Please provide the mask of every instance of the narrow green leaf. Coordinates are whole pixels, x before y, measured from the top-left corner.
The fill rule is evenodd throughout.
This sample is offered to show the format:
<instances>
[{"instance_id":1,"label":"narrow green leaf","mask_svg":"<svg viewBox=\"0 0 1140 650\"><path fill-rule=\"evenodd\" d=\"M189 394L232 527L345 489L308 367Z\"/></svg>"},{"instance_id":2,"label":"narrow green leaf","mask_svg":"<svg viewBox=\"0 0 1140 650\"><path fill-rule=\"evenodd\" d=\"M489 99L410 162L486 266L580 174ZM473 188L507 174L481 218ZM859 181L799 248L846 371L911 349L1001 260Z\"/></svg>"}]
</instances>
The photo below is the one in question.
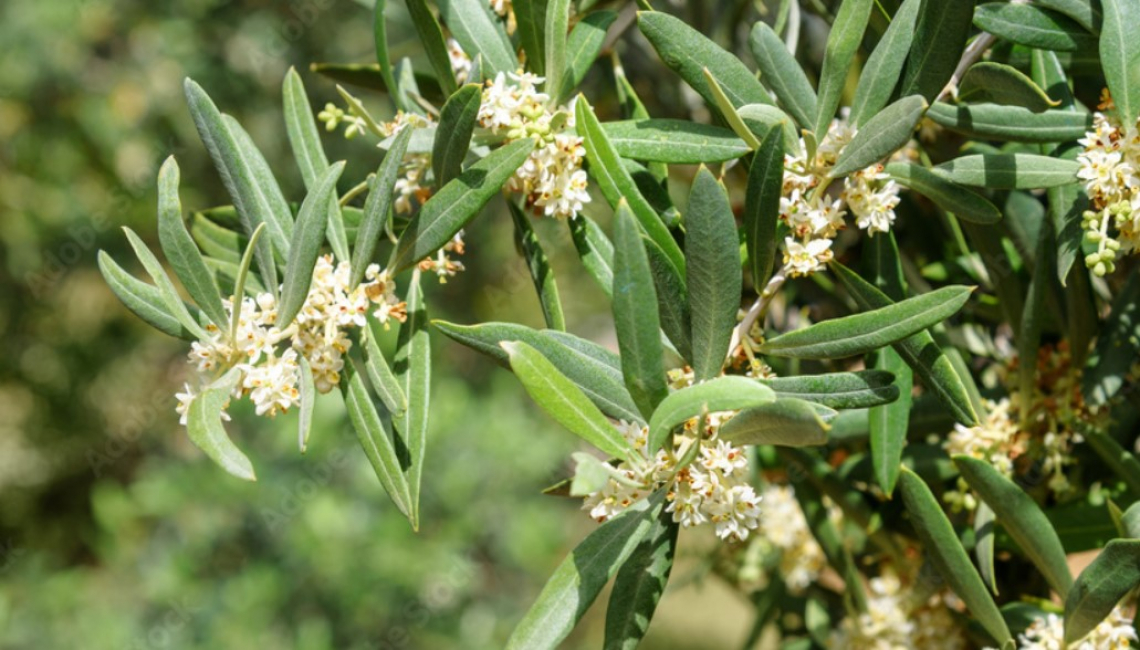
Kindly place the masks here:
<instances>
[{"instance_id":1,"label":"narrow green leaf","mask_svg":"<svg viewBox=\"0 0 1140 650\"><path fill-rule=\"evenodd\" d=\"M512 202L508 202L509 208L515 227L516 238L526 262L537 293L547 327L554 330L565 331L566 327L564 314L553 270L527 215Z\"/></svg>"},{"instance_id":2,"label":"narrow green leaf","mask_svg":"<svg viewBox=\"0 0 1140 650\"><path fill-rule=\"evenodd\" d=\"M940 207L966 221L982 224L992 224L1001 220L1002 212L981 194L947 180L927 168L912 163L894 162L886 165L885 170L892 180L927 197Z\"/></svg>"},{"instance_id":3,"label":"narrow green leaf","mask_svg":"<svg viewBox=\"0 0 1140 650\"><path fill-rule=\"evenodd\" d=\"M927 101L920 95L911 95L898 100L887 107L867 121L841 153L834 168L828 174L833 178L841 177L879 162L905 145L911 138L927 107Z\"/></svg>"},{"instance_id":4,"label":"narrow green leaf","mask_svg":"<svg viewBox=\"0 0 1140 650\"><path fill-rule=\"evenodd\" d=\"M1101 31L1102 15L1100 8L1101 0L1035 0L1034 4L1064 14L1092 33L1097 35Z\"/></svg>"},{"instance_id":5,"label":"narrow green leaf","mask_svg":"<svg viewBox=\"0 0 1140 650\"><path fill-rule=\"evenodd\" d=\"M592 342L564 333L534 330L524 326L508 323L487 323L471 326L464 326L436 320L433 325L448 337L494 359L499 364L509 368L509 357L499 344L508 341L521 341L538 350L581 390L609 417L634 422L644 422L624 385L620 359L616 354Z\"/></svg>"},{"instance_id":6,"label":"narrow green leaf","mask_svg":"<svg viewBox=\"0 0 1140 650\"><path fill-rule=\"evenodd\" d=\"M844 580L846 588L844 595L844 605L859 614L867 611L866 593L850 551L846 548L844 540L831 516L832 508L824 502L824 498L819 489L810 481L806 472L793 472L788 475L794 487L794 495L804 515L811 533L822 549L829 563ZM792 450L779 449L782 457Z\"/></svg>"},{"instance_id":7,"label":"narrow green leaf","mask_svg":"<svg viewBox=\"0 0 1140 650\"><path fill-rule=\"evenodd\" d=\"M964 378L958 374L952 363L935 342L931 334L923 331L894 344L894 348L921 379L925 387L934 393L959 422L972 426L979 422L971 402L968 389L964 383L969 377ZM838 263L832 263L831 268L862 309L875 309L896 304L882 292L852 271Z\"/></svg>"},{"instance_id":8,"label":"narrow green leaf","mask_svg":"<svg viewBox=\"0 0 1140 650\"><path fill-rule=\"evenodd\" d=\"M402 413L395 414L394 421L397 431L403 436L410 462L407 472L411 509L411 522L414 529L419 530L419 505L430 409L431 357L429 323L421 285L420 271L416 270L412 275L406 298L407 306L407 318L400 328L394 362L394 373L406 396L408 408Z\"/></svg>"},{"instance_id":9,"label":"narrow green leaf","mask_svg":"<svg viewBox=\"0 0 1140 650\"><path fill-rule=\"evenodd\" d=\"M1129 488L1135 494L1140 494L1140 459L1124 448L1112 437L1103 432L1094 430L1085 433L1085 440L1113 471Z\"/></svg>"},{"instance_id":10,"label":"narrow green leaf","mask_svg":"<svg viewBox=\"0 0 1140 650\"><path fill-rule=\"evenodd\" d=\"M475 84L467 84L448 99L441 112L433 146L431 160L436 186L443 186L461 173L462 165L468 154L472 136L476 123L482 95L480 87Z\"/></svg>"},{"instance_id":11,"label":"narrow green leaf","mask_svg":"<svg viewBox=\"0 0 1140 650\"><path fill-rule=\"evenodd\" d=\"M281 298L275 323L279 327L284 328L288 326L299 311L308 295L313 275L313 270L325 238L328 214L328 201L335 196L337 182L345 166L343 161L330 166L323 174L315 188L306 197L299 212L292 240L281 293Z\"/></svg>"},{"instance_id":12,"label":"narrow green leaf","mask_svg":"<svg viewBox=\"0 0 1140 650\"><path fill-rule=\"evenodd\" d=\"M860 127L887 105L894 89L898 83L907 59L907 52L911 49L917 18L923 0L904 0L891 20L889 26L863 67L851 106L850 120L856 127Z\"/></svg>"},{"instance_id":13,"label":"narrow green leaf","mask_svg":"<svg viewBox=\"0 0 1140 650\"><path fill-rule=\"evenodd\" d=\"M793 447L775 447L777 454L789 466L790 474L801 473L809 479L811 485L830 498L853 524L863 530L879 549L899 561L903 561L903 552L890 531L882 527L881 514L871 509L861 492L853 489L820 454L806 449ZM837 564L837 568L845 572L854 570L853 562L848 558ZM857 573L853 582L850 574L844 577L849 585L860 584ZM810 520L814 526L819 524L818 519Z\"/></svg>"},{"instance_id":14,"label":"narrow green leaf","mask_svg":"<svg viewBox=\"0 0 1140 650\"><path fill-rule=\"evenodd\" d=\"M840 5L827 40L820 76L817 109L814 120L813 131L821 140L837 111L849 71L866 29L873 4L873 0L847 0Z\"/></svg>"},{"instance_id":15,"label":"narrow green leaf","mask_svg":"<svg viewBox=\"0 0 1140 650\"><path fill-rule=\"evenodd\" d=\"M277 272L272 246L277 245L279 251L284 252L289 242L279 225L284 216L280 214L281 208L271 187L262 185L254 170L254 163L248 158L215 105L202 88L190 79L186 79L184 86L189 107L199 135L206 147L232 199L245 233L250 236L260 223L272 223L278 225L273 231L275 235L261 241L257 246L256 253L262 281L273 294L277 292ZM283 211L288 212L287 203Z\"/></svg>"},{"instance_id":16,"label":"narrow green leaf","mask_svg":"<svg viewBox=\"0 0 1140 650\"><path fill-rule=\"evenodd\" d=\"M363 88L389 94L389 87L383 76L379 65L372 64L311 63L309 67L310 71L321 75L341 84ZM426 74L415 73L414 78L425 98L438 98L441 103L444 98L435 78Z\"/></svg>"},{"instance_id":17,"label":"narrow green leaf","mask_svg":"<svg viewBox=\"0 0 1140 650\"><path fill-rule=\"evenodd\" d=\"M932 121L950 130L981 139L995 139L1014 142L1044 143L1073 141L1084 137L1084 133L1092 128L1092 117L1090 113L1065 110L1048 110L1036 112L1020 106L1007 106L996 104L954 105L936 102L926 114Z\"/></svg>"},{"instance_id":18,"label":"narrow green leaf","mask_svg":"<svg viewBox=\"0 0 1140 650\"><path fill-rule=\"evenodd\" d=\"M741 221L751 269L753 285L758 294L765 288L775 262L778 244L776 231L779 218L784 166L784 144L781 129L772 128L764 136L752 160L746 188L744 208Z\"/></svg>"},{"instance_id":19,"label":"narrow green leaf","mask_svg":"<svg viewBox=\"0 0 1140 650\"><path fill-rule=\"evenodd\" d=\"M126 307L145 322L162 332L171 336L195 342L200 338L169 311L161 291L155 287L133 277L118 265L106 252L101 250L98 254L98 265L105 280L112 291Z\"/></svg>"},{"instance_id":20,"label":"narrow green leaf","mask_svg":"<svg viewBox=\"0 0 1140 650\"><path fill-rule=\"evenodd\" d=\"M654 413L649 423L649 449L651 454L664 445L673 428L705 412L715 412L751 408L776 400L775 393L769 388L752 379L730 375L716 378L676 391L664 399Z\"/></svg>"},{"instance_id":21,"label":"narrow green leaf","mask_svg":"<svg viewBox=\"0 0 1140 650\"><path fill-rule=\"evenodd\" d=\"M237 339L241 315L243 311L240 307L244 301L244 296L247 286L248 274L258 242L266 230L266 226L263 222L253 231L240 262L232 296L231 304L239 308L231 309L230 328L229 332L231 341Z\"/></svg>"},{"instance_id":22,"label":"narrow green leaf","mask_svg":"<svg viewBox=\"0 0 1140 650\"><path fill-rule=\"evenodd\" d=\"M1077 642L1091 632L1109 616L1118 603L1140 583L1140 540L1131 539L1127 540L1117 539L1109 542L1101 553L1082 572L1075 582L1065 601L1064 621L1065 631L1064 639L1066 646Z\"/></svg>"},{"instance_id":23,"label":"narrow green leaf","mask_svg":"<svg viewBox=\"0 0 1140 650\"><path fill-rule=\"evenodd\" d=\"M657 291L662 327L682 356L687 358L691 355L688 326L688 299L684 283L685 271L685 260L680 248L657 213L641 193L630 174L623 165L586 99L579 94L576 104L576 124L579 134L583 137L592 177L598 184L610 205L616 208L621 199L625 198L642 228L648 235L647 249Z\"/></svg>"},{"instance_id":24,"label":"narrow green leaf","mask_svg":"<svg viewBox=\"0 0 1140 650\"><path fill-rule=\"evenodd\" d=\"M527 66L532 72L540 76L545 75L545 53L544 44L546 15L548 0L513 0L513 6L516 17L517 28L522 49L526 53Z\"/></svg>"},{"instance_id":25,"label":"narrow green leaf","mask_svg":"<svg viewBox=\"0 0 1140 650\"><path fill-rule=\"evenodd\" d=\"M869 410L870 444L873 469L876 481L887 496L891 496L898 478L908 429L911 404L912 370L893 348L884 348L878 354L876 368L894 374L898 399L890 404L874 407Z\"/></svg>"},{"instance_id":26,"label":"narrow green leaf","mask_svg":"<svg viewBox=\"0 0 1140 650\"><path fill-rule=\"evenodd\" d=\"M498 72L507 73L514 72L518 67L518 60L502 25L491 13L488 3L478 0L439 0L438 4L441 18L466 53L474 59L477 55L482 57L486 76L493 78Z\"/></svg>"},{"instance_id":27,"label":"narrow green leaf","mask_svg":"<svg viewBox=\"0 0 1140 650\"><path fill-rule=\"evenodd\" d=\"M1132 32L1135 25L1140 24L1140 6L1132 0L1101 0L1104 14L1102 31L1099 41L1099 52L1106 82L1115 103L1117 115L1124 124L1132 124L1140 112L1140 45Z\"/></svg>"},{"instance_id":28,"label":"narrow green leaf","mask_svg":"<svg viewBox=\"0 0 1140 650\"><path fill-rule=\"evenodd\" d=\"M298 422L298 444L301 453L305 453L312 426L313 410L315 402L316 389L309 360L303 355L298 355L298 362L300 370L299 392L300 398Z\"/></svg>"},{"instance_id":29,"label":"narrow green leaf","mask_svg":"<svg viewBox=\"0 0 1140 650\"><path fill-rule=\"evenodd\" d=\"M568 221L572 238L580 260L587 271L606 295L611 298L613 293L613 245L595 221L580 213L577 218Z\"/></svg>"},{"instance_id":30,"label":"narrow green leaf","mask_svg":"<svg viewBox=\"0 0 1140 650\"><path fill-rule=\"evenodd\" d=\"M908 468L902 468L899 484L906 508L914 524L914 528L939 573L966 605L970 612L995 641L1002 647L1013 642L1013 637L998 608L978 573L973 566L952 525L943 512L941 505L921 478Z\"/></svg>"},{"instance_id":31,"label":"narrow green leaf","mask_svg":"<svg viewBox=\"0 0 1140 650\"><path fill-rule=\"evenodd\" d=\"M716 80L715 76L707 68L702 70L715 101L714 105L734 132L753 150L759 148L759 141L756 136L740 116L731 100Z\"/></svg>"},{"instance_id":32,"label":"narrow green leaf","mask_svg":"<svg viewBox=\"0 0 1140 650\"><path fill-rule=\"evenodd\" d=\"M757 137L763 139L772 128L777 128L784 134L784 150L794 151L798 148L800 135L797 131L793 121L782 110L775 107L759 104L750 104L742 107L736 112L748 129Z\"/></svg>"},{"instance_id":33,"label":"narrow green leaf","mask_svg":"<svg viewBox=\"0 0 1140 650\"><path fill-rule=\"evenodd\" d=\"M615 214L613 268L613 313L625 385L642 415L648 419L668 393L664 369L656 291L653 287L651 272L648 259L637 224L626 203L621 201Z\"/></svg>"},{"instance_id":34,"label":"narrow green leaf","mask_svg":"<svg viewBox=\"0 0 1140 650\"><path fill-rule=\"evenodd\" d=\"M212 258L218 260L238 264L246 245L243 236L234 230L220 225L211 219L208 215L216 211L208 212L194 212L190 222L190 232L195 241L208 260ZM228 207L236 222L237 216L231 205ZM240 224L235 223L233 227L240 228Z\"/></svg>"},{"instance_id":35,"label":"narrow green leaf","mask_svg":"<svg viewBox=\"0 0 1140 650\"><path fill-rule=\"evenodd\" d=\"M620 569L650 533L664 506L663 491L636 503L589 534L559 566L554 572L536 601L513 632L506 645L507 650L535 650L554 649L567 637L607 583Z\"/></svg>"},{"instance_id":36,"label":"narrow green leaf","mask_svg":"<svg viewBox=\"0 0 1140 650\"><path fill-rule=\"evenodd\" d=\"M993 62L979 62L970 67L964 76L959 87L958 98L963 101L980 102L992 102L1003 105L1021 106L1037 114L1059 104L1053 100L1029 77L1012 66ZM1042 50L1035 50L1035 56Z\"/></svg>"},{"instance_id":37,"label":"narrow green leaf","mask_svg":"<svg viewBox=\"0 0 1140 650\"><path fill-rule=\"evenodd\" d=\"M1121 515L1120 522L1124 529L1124 536L1133 539L1140 539L1140 503L1134 503Z\"/></svg>"},{"instance_id":38,"label":"narrow green leaf","mask_svg":"<svg viewBox=\"0 0 1140 650\"><path fill-rule=\"evenodd\" d=\"M949 286L887 306L851 316L833 319L775 337L764 342L759 349L761 353L788 357L814 359L839 358L865 353L902 340L950 317L966 303L973 289L962 286Z\"/></svg>"},{"instance_id":39,"label":"narrow green leaf","mask_svg":"<svg viewBox=\"0 0 1140 650\"><path fill-rule=\"evenodd\" d=\"M560 105L572 95L598 57L604 44L607 30L617 17L615 12L603 10L591 13L580 19L570 33L566 46L566 51L571 53L560 88L552 97L556 105ZM554 89L553 85L548 81L547 88Z\"/></svg>"},{"instance_id":40,"label":"narrow green leaf","mask_svg":"<svg viewBox=\"0 0 1140 650\"><path fill-rule=\"evenodd\" d=\"M979 28L1006 40L1029 47L1057 51L1072 51L1092 49L1097 45L1095 37L1068 17L1050 10L1028 4L995 2L978 5L975 11L973 22Z\"/></svg>"},{"instance_id":41,"label":"narrow green leaf","mask_svg":"<svg viewBox=\"0 0 1140 650\"><path fill-rule=\"evenodd\" d=\"M405 96L393 75L387 40L386 27L386 14L387 0L376 0L373 13L373 32L375 49L380 73L384 85L388 90L394 105L400 109L407 109Z\"/></svg>"},{"instance_id":42,"label":"narrow green leaf","mask_svg":"<svg viewBox=\"0 0 1140 650\"><path fill-rule=\"evenodd\" d=\"M975 0L955 0L951 2L937 2L923 1L900 88L900 95L921 94L932 103L951 78L963 52L971 32Z\"/></svg>"},{"instance_id":43,"label":"narrow green leaf","mask_svg":"<svg viewBox=\"0 0 1140 650\"><path fill-rule=\"evenodd\" d=\"M1098 405L1106 404L1119 393L1124 386L1131 368L1140 352L1140 274L1132 273L1113 301L1109 317L1100 330L1094 352L1086 362L1082 380L1084 394L1091 404Z\"/></svg>"},{"instance_id":44,"label":"narrow green leaf","mask_svg":"<svg viewBox=\"0 0 1140 650\"><path fill-rule=\"evenodd\" d=\"M507 181L529 156L534 148L534 141L528 138L516 141L502 147L468 168L436 193L425 203L407 226L400 238L389 267L395 273L411 267L443 246L469 221L477 215L490 199L501 191Z\"/></svg>"},{"instance_id":45,"label":"narrow green leaf","mask_svg":"<svg viewBox=\"0 0 1140 650\"><path fill-rule=\"evenodd\" d=\"M382 486L399 511L410 519L412 515L410 488L397 454L391 431L376 409L353 360L349 359L344 367L346 378L341 383L348 415L362 447Z\"/></svg>"},{"instance_id":46,"label":"narrow green leaf","mask_svg":"<svg viewBox=\"0 0 1140 650\"><path fill-rule=\"evenodd\" d=\"M686 285L689 289L691 322L692 358L695 380L700 381L720 375L740 307L742 290L739 247L735 219L724 188L710 171L701 166L691 188L686 219Z\"/></svg>"},{"instance_id":47,"label":"narrow green leaf","mask_svg":"<svg viewBox=\"0 0 1140 650\"><path fill-rule=\"evenodd\" d=\"M563 78L568 71L569 63L567 55L567 46L571 0L547 0L544 30L544 39L546 87L550 92L551 98L557 103L564 87Z\"/></svg>"},{"instance_id":48,"label":"narrow green leaf","mask_svg":"<svg viewBox=\"0 0 1140 650\"><path fill-rule=\"evenodd\" d=\"M932 168L935 173L952 182L992 189L1032 189L1053 187L1076 182L1079 166L1078 162L1031 154L974 154L960 157Z\"/></svg>"},{"instance_id":49,"label":"narrow green leaf","mask_svg":"<svg viewBox=\"0 0 1140 650\"><path fill-rule=\"evenodd\" d=\"M402 417L408 406L408 399L404 389L404 384L397 378L378 345L375 334L376 323L375 319L369 319L370 332L364 337L365 367L373 389L385 407L396 418Z\"/></svg>"},{"instance_id":50,"label":"narrow green leaf","mask_svg":"<svg viewBox=\"0 0 1140 650\"><path fill-rule=\"evenodd\" d=\"M988 588L994 595L998 593L994 563L995 553L994 549L995 543L995 513L985 502L977 504L974 519L975 545L975 553L980 574Z\"/></svg>"},{"instance_id":51,"label":"narrow green leaf","mask_svg":"<svg viewBox=\"0 0 1140 650\"><path fill-rule=\"evenodd\" d=\"M250 460L231 441L222 424L222 413L229 404L233 390L241 379L241 371L235 367L221 377L202 389L200 393L193 398L187 410L187 431L191 441L216 463L233 476L244 480L255 481L256 477Z\"/></svg>"},{"instance_id":52,"label":"narrow green leaf","mask_svg":"<svg viewBox=\"0 0 1140 650\"><path fill-rule=\"evenodd\" d=\"M220 293L212 274L184 224L178 191L179 183L179 166L172 155L164 163L159 172L159 183L158 234L163 251L175 273L191 297L215 325L224 328L228 320L222 302Z\"/></svg>"},{"instance_id":53,"label":"narrow green leaf","mask_svg":"<svg viewBox=\"0 0 1140 650\"><path fill-rule=\"evenodd\" d=\"M1047 303L1049 291L1054 283L1055 273L1052 262L1056 248L1051 220L1046 219L1040 224L1035 266L1023 310L1020 329L1016 342L1020 362L1018 366L1020 395L1032 395L1036 385L1037 359L1043 331L1049 317Z\"/></svg>"},{"instance_id":54,"label":"narrow green leaf","mask_svg":"<svg viewBox=\"0 0 1140 650\"><path fill-rule=\"evenodd\" d=\"M511 367L534 401L553 418L572 432L610 456L626 459L629 453L629 444L581 390L536 349L519 341L507 341L500 344L509 356Z\"/></svg>"},{"instance_id":55,"label":"narrow green leaf","mask_svg":"<svg viewBox=\"0 0 1140 650\"><path fill-rule=\"evenodd\" d=\"M650 531L617 573L606 613L604 650L635 650L645 635L669 579L675 554L679 527L672 519L673 515L662 510L656 518Z\"/></svg>"},{"instance_id":56,"label":"narrow green leaf","mask_svg":"<svg viewBox=\"0 0 1140 650\"><path fill-rule=\"evenodd\" d=\"M782 105L801 127L808 128L813 124L817 110L816 93L802 68L793 55L789 52L782 39L764 21L757 21L750 32L749 45L763 77Z\"/></svg>"},{"instance_id":57,"label":"narrow green leaf","mask_svg":"<svg viewBox=\"0 0 1140 650\"><path fill-rule=\"evenodd\" d=\"M292 236L293 214L285 198L267 161L250 136L236 119L227 114L222 114L222 120L232 135L243 157L248 161L254 182L274 208L265 213L267 234L271 237L278 259L288 254L288 242Z\"/></svg>"},{"instance_id":58,"label":"narrow green leaf","mask_svg":"<svg viewBox=\"0 0 1140 650\"><path fill-rule=\"evenodd\" d=\"M312 191L319 180L320 175L330 166L321 144L318 131L301 78L294 68L290 68L283 85L283 97L287 136L307 190ZM327 238L338 261L351 259L344 223L336 195L329 200Z\"/></svg>"},{"instance_id":59,"label":"narrow green leaf","mask_svg":"<svg viewBox=\"0 0 1140 650\"><path fill-rule=\"evenodd\" d=\"M820 416L816 406L809 402L794 398L778 397L775 401L743 410L724 423L719 430L719 437L737 445L817 446L826 444L829 427Z\"/></svg>"},{"instance_id":60,"label":"narrow green leaf","mask_svg":"<svg viewBox=\"0 0 1140 650\"><path fill-rule=\"evenodd\" d=\"M420 41L423 46L442 91L444 97L450 97L456 92L457 86L446 43L439 22L424 0L407 0L407 8Z\"/></svg>"},{"instance_id":61,"label":"narrow green leaf","mask_svg":"<svg viewBox=\"0 0 1140 650\"><path fill-rule=\"evenodd\" d=\"M375 251L390 215L395 198L394 189L397 176L411 137L415 129L408 127L400 132L380 164L374 177L371 181L369 194L364 206L363 215L357 230L352 259L350 285L355 287L364 278L368 265L372 263Z\"/></svg>"},{"instance_id":62,"label":"narrow green leaf","mask_svg":"<svg viewBox=\"0 0 1140 650\"><path fill-rule=\"evenodd\" d=\"M641 31L651 43L663 62L703 97L708 104L715 106L716 101L703 71L707 68L733 104L738 107L748 104L774 104L773 100L754 75L737 57L726 51L680 19L663 12L643 11L638 13L638 24Z\"/></svg>"},{"instance_id":63,"label":"narrow green leaf","mask_svg":"<svg viewBox=\"0 0 1140 650\"><path fill-rule=\"evenodd\" d=\"M165 311L175 317L186 329L195 334L198 339L205 340L209 338L204 329L191 314L179 295L176 288L159 261L140 238L131 229L124 227L123 229L138 258L154 282L165 307Z\"/></svg>"},{"instance_id":64,"label":"narrow green leaf","mask_svg":"<svg viewBox=\"0 0 1140 650\"><path fill-rule=\"evenodd\" d=\"M666 227L662 224L661 219L637 189L631 176L620 163L618 153L599 122L592 108L583 96L579 96L576 105L576 123L579 133L583 138L589 161L591 175L598 184L611 206L616 207L621 198L625 198L634 214L656 248L660 249L679 276L683 277L685 264L683 254Z\"/></svg>"},{"instance_id":65,"label":"narrow green leaf","mask_svg":"<svg viewBox=\"0 0 1140 650\"><path fill-rule=\"evenodd\" d=\"M1073 581L1067 563L1065 552L1055 530L1042 510L1030 496L986 461L963 455L954 455L953 461L968 484L994 512L997 519L1046 579L1049 584L1062 598L1066 598Z\"/></svg>"},{"instance_id":66,"label":"narrow green leaf","mask_svg":"<svg viewBox=\"0 0 1140 650\"><path fill-rule=\"evenodd\" d=\"M764 379L759 381L774 391L778 398L796 398L836 409L868 408L893 402L899 398L899 387L894 384L895 377L891 373L880 370L865 370L854 372L845 372Z\"/></svg>"},{"instance_id":67,"label":"narrow green leaf","mask_svg":"<svg viewBox=\"0 0 1140 650\"><path fill-rule=\"evenodd\" d=\"M673 164L693 164L721 162L741 157L750 151L750 147L728 129L680 120L664 119L643 119L606 122L602 126L616 153L624 158L646 161L655 161Z\"/></svg>"},{"instance_id":68,"label":"narrow green leaf","mask_svg":"<svg viewBox=\"0 0 1140 650\"><path fill-rule=\"evenodd\" d=\"M1062 64L1057 53L1045 50L1033 49L1031 57L1031 70L1032 80L1046 95L1052 106L1056 106L1063 110L1077 111L1076 102L1071 90L1065 68ZM1076 2L1082 2L1082 0L1072 0Z\"/></svg>"}]
</instances>

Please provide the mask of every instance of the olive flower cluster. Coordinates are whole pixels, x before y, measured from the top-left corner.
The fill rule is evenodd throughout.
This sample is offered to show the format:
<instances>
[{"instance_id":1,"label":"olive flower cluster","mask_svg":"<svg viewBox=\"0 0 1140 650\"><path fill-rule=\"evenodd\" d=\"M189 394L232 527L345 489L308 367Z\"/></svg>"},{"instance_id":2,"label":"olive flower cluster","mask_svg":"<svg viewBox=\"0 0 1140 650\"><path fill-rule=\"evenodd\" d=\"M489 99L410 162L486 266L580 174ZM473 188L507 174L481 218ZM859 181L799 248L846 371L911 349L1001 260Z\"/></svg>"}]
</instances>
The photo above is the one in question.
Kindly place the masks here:
<instances>
[{"instance_id":1,"label":"olive flower cluster","mask_svg":"<svg viewBox=\"0 0 1140 650\"><path fill-rule=\"evenodd\" d=\"M239 370L239 380L232 393L233 398L248 396L254 404L258 415L273 417L298 404L300 399L300 361L303 357L310 367L317 391L325 394L338 385L346 354L352 343L347 334L348 328L365 326L368 312L386 328L392 321L405 322L407 305L396 296L394 280L375 263L367 268L364 282L354 287L349 286L351 267L349 261L334 265L332 256L326 255L318 259L314 269L311 287L304 303L293 323L283 329L277 326L277 305L273 295L267 292L241 299L235 335L213 324L206 327L207 338L192 343L188 359L197 372L194 381L184 383L184 390L176 395L181 424L187 425L189 406L207 385L233 368ZM231 298L223 301L227 313L232 315L235 301Z\"/></svg>"}]
</instances>

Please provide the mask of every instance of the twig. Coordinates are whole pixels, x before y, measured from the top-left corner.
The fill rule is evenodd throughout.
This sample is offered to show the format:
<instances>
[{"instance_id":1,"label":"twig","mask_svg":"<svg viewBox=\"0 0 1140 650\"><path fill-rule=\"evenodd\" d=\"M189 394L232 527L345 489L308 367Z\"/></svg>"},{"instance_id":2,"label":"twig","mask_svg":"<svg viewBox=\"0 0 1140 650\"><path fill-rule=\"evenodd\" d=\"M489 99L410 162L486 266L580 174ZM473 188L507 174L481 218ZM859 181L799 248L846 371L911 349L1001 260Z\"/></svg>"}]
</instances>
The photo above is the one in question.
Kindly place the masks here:
<instances>
[{"instance_id":1,"label":"twig","mask_svg":"<svg viewBox=\"0 0 1140 650\"><path fill-rule=\"evenodd\" d=\"M957 97L958 85L968 69L981 58L985 51L993 44L996 39L993 35L987 32L982 32L965 50L950 80L937 97L936 101L940 101L949 95Z\"/></svg>"},{"instance_id":2,"label":"twig","mask_svg":"<svg viewBox=\"0 0 1140 650\"><path fill-rule=\"evenodd\" d=\"M753 324L765 313L771 301L787 279L785 273L785 269L781 268L769 281L760 295L750 308L733 332L729 348L730 358L737 346L748 336Z\"/></svg>"}]
</instances>

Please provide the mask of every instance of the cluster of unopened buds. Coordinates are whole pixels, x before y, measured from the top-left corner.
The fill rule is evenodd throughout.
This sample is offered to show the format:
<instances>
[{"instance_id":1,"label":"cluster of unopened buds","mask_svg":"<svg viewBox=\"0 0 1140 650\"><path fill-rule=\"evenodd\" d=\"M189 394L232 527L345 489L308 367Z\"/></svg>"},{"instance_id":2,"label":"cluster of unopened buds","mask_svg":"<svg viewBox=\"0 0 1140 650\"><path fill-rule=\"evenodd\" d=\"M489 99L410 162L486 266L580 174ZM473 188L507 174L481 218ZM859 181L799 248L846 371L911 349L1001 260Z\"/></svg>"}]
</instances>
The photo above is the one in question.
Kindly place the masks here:
<instances>
[{"instance_id":1,"label":"cluster of unopened buds","mask_svg":"<svg viewBox=\"0 0 1140 650\"><path fill-rule=\"evenodd\" d=\"M843 149L855 135L855 129L843 119L833 121L810 159L807 143L801 138L797 152L785 155L785 167L779 216L792 233L785 239L784 262L787 275L791 277L806 276L820 269L832 259L831 244L838 232L846 227L845 216L849 210L855 217L857 226L870 235L888 232L896 217L894 210L899 201L899 186L884 174L882 165L876 164L848 175L844 180L842 189L834 194L828 192L831 181L829 174Z\"/></svg>"},{"instance_id":2,"label":"cluster of unopened buds","mask_svg":"<svg viewBox=\"0 0 1140 650\"><path fill-rule=\"evenodd\" d=\"M1113 113L1115 106L1106 89L1102 95L1102 101L1094 115L1094 127L1079 142L1086 148L1077 158L1081 165L1078 176L1084 183L1092 208L1083 213L1082 224L1087 241L1096 245L1097 249L1085 257L1086 264L1098 277L1114 272L1118 253L1140 250L1140 130L1135 122L1125 126Z\"/></svg>"},{"instance_id":3,"label":"cluster of unopened buds","mask_svg":"<svg viewBox=\"0 0 1140 650\"><path fill-rule=\"evenodd\" d=\"M339 384L344 358L352 344L347 332L350 328L365 328L369 314L386 329L394 321L406 321L406 303L397 298L393 279L375 263L366 269L365 281L350 288L350 262L334 263L332 256L326 255L317 260L310 290L294 321L285 328L277 327L277 305L273 294L267 292L241 299L235 333L212 324L207 329L208 338L193 342L188 357L197 374L176 396L182 425L187 424L188 410L203 388L235 368L240 376L231 396L235 398L248 396L255 406L257 415L272 417L298 404L300 397L301 358L310 366L316 391L326 394ZM233 298L224 301L225 310L232 315Z\"/></svg>"}]
</instances>

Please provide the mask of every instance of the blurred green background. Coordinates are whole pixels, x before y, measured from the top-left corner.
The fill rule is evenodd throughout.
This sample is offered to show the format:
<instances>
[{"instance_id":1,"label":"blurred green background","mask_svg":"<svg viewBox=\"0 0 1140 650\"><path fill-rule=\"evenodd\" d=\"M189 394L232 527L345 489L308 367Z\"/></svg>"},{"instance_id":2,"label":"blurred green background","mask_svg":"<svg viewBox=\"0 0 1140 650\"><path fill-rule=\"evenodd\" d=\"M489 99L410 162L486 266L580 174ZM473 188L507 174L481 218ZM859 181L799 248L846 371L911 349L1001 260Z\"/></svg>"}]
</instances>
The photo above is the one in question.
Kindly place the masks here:
<instances>
[{"instance_id":1,"label":"blurred green background","mask_svg":"<svg viewBox=\"0 0 1140 650\"><path fill-rule=\"evenodd\" d=\"M311 61L368 62L372 57L371 8L348 0L187 0L172 3L135 0L8 0L0 4L0 455L0 648L498 648L565 553L593 527L574 502L540 495L540 489L562 477L575 442L534 408L511 376L442 337L433 337L436 370L422 531L415 535L386 499L335 399L321 399L308 455L296 452L293 414L267 422L239 409L230 430L258 466L259 483L245 485L218 470L189 442L177 422L173 394L184 378L186 345L150 329L121 306L105 287L95 265L96 251L106 249L128 268L138 270L119 227L128 226L155 242L155 177L164 156L176 154L183 171L183 206L195 210L227 201L183 104L181 82L190 75L251 132L292 198L303 190L283 133L279 86L289 65L301 69L315 107L337 99L333 83L307 72ZM508 217L491 212L469 231L468 272L428 291L433 316L463 322L505 320L541 325L529 277L513 246ZM738 645L748 626L747 607L710 575L699 551L711 540L696 536L681 543L682 559L646 646L658 649ZM536 225L553 253L573 331L603 343L610 339L608 307L574 262L564 226L545 222ZM357 179L377 163L368 143L327 137L331 159L350 158ZM392 3L394 54L415 50L398 3ZM603 616L597 610L568 647L599 647ZM384 98L364 97L383 112Z\"/></svg>"}]
</instances>

